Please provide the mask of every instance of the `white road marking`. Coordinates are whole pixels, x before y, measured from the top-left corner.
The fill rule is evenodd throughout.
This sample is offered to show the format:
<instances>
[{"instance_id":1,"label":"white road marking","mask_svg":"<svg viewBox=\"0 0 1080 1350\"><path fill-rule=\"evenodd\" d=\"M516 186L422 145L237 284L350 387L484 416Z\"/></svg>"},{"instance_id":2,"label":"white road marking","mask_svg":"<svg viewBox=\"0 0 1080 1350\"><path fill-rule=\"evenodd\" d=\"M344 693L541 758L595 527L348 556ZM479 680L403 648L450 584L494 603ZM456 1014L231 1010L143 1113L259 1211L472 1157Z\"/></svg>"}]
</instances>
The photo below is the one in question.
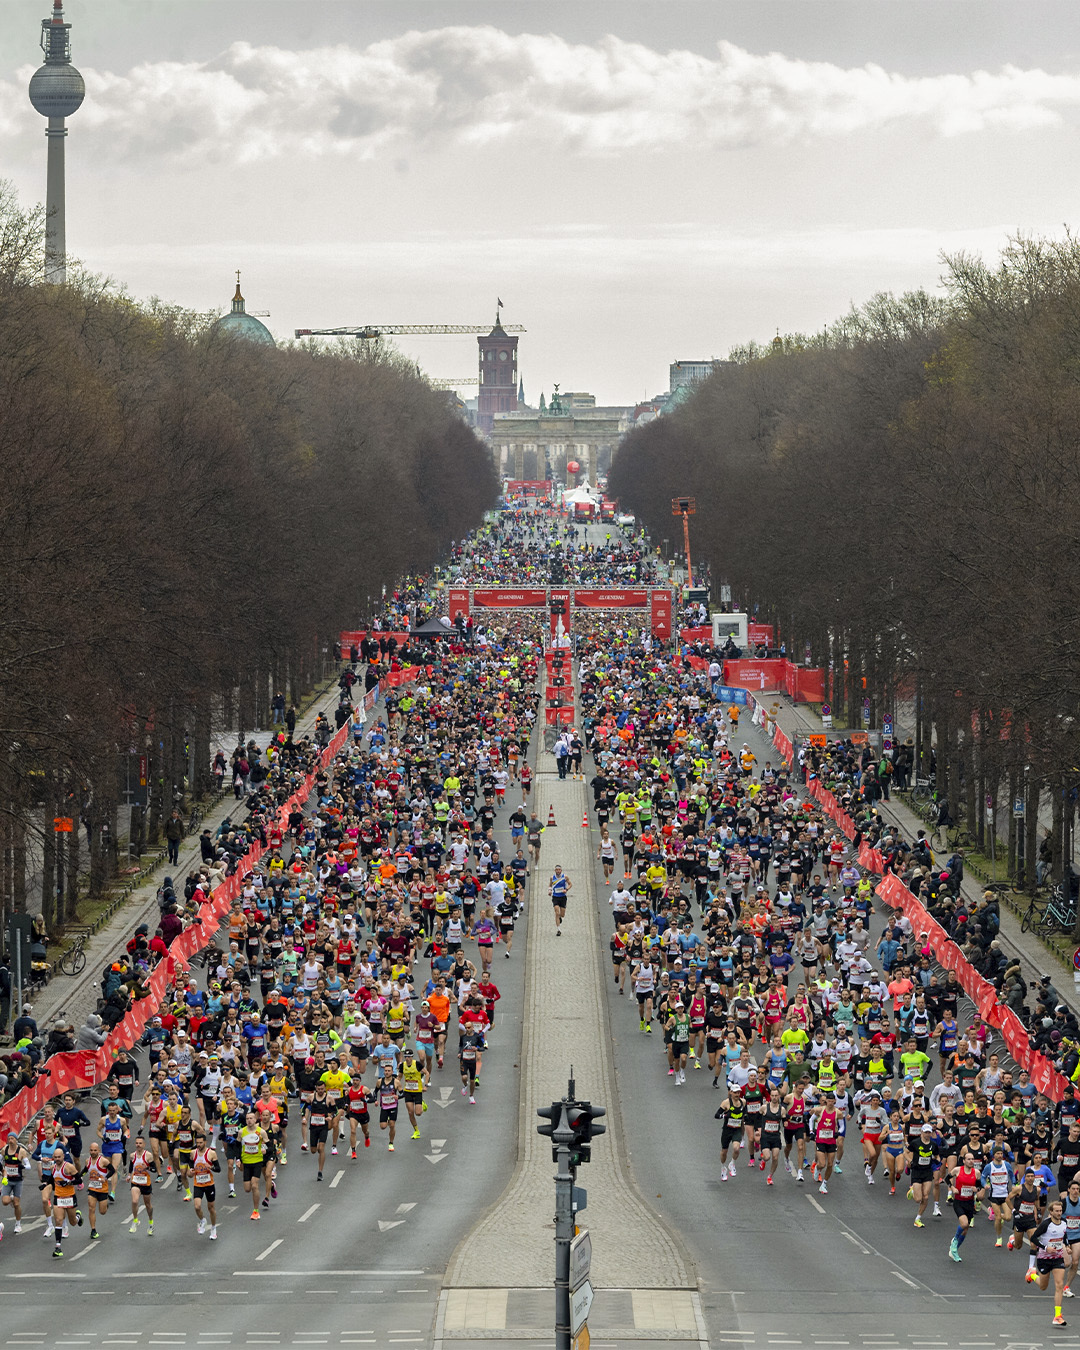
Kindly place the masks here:
<instances>
[{"instance_id":1,"label":"white road marking","mask_svg":"<svg viewBox=\"0 0 1080 1350\"><path fill-rule=\"evenodd\" d=\"M339 1170L329 1184L329 1188L336 1188L345 1174L344 1170Z\"/></svg>"},{"instance_id":2,"label":"white road marking","mask_svg":"<svg viewBox=\"0 0 1080 1350\"><path fill-rule=\"evenodd\" d=\"M310 1219L321 1206L320 1202L315 1202L297 1220L298 1223L303 1223Z\"/></svg>"},{"instance_id":3,"label":"white road marking","mask_svg":"<svg viewBox=\"0 0 1080 1350\"><path fill-rule=\"evenodd\" d=\"M398 1220L386 1221L378 1220L378 1226L380 1233L385 1232L395 1227L400 1226L405 1223L405 1220L400 1219Z\"/></svg>"},{"instance_id":4,"label":"white road marking","mask_svg":"<svg viewBox=\"0 0 1080 1350\"><path fill-rule=\"evenodd\" d=\"M449 1154L441 1153L434 1153L426 1155L428 1161L434 1165L446 1158Z\"/></svg>"},{"instance_id":5,"label":"white road marking","mask_svg":"<svg viewBox=\"0 0 1080 1350\"><path fill-rule=\"evenodd\" d=\"M100 1249L100 1244L96 1243L92 1243L81 1250L71 1258L71 1263L81 1259L93 1251Z\"/></svg>"},{"instance_id":6,"label":"white road marking","mask_svg":"<svg viewBox=\"0 0 1080 1350\"><path fill-rule=\"evenodd\" d=\"M853 1244L857 1246L864 1255L870 1254L869 1249L862 1244L852 1233L844 1232L840 1235Z\"/></svg>"},{"instance_id":7,"label":"white road marking","mask_svg":"<svg viewBox=\"0 0 1080 1350\"><path fill-rule=\"evenodd\" d=\"M4 1276L9 1279L86 1279L85 1275L81 1273L71 1274L59 1272L41 1272L21 1273L10 1272Z\"/></svg>"},{"instance_id":8,"label":"white road marking","mask_svg":"<svg viewBox=\"0 0 1080 1350\"><path fill-rule=\"evenodd\" d=\"M919 1285L901 1272L893 1269L892 1274L913 1289L918 1289Z\"/></svg>"},{"instance_id":9,"label":"white road marking","mask_svg":"<svg viewBox=\"0 0 1080 1350\"><path fill-rule=\"evenodd\" d=\"M827 1213L817 1200L811 1195L807 1194L805 1197L812 1206L819 1214L824 1215Z\"/></svg>"},{"instance_id":10,"label":"white road marking","mask_svg":"<svg viewBox=\"0 0 1080 1350\"><path fill-rule=\"evenodd\" d=\"M399 1205L396 1210L396 1213L403 1214L410 1212L416 1205L415 1201L410 1203L404 1203Z\"/></svg>"},{"instance_id":11,"label":"white road marking","mask_svg":"<svg viewBox=\"0 0 1080 1350\"><path fill-rule=\"evenodd\" d=\"M284 1238L279 1238L275 1240L254 1259L261 1262L271 1255L283 1242Z\"/></svg>"}]
</instances>

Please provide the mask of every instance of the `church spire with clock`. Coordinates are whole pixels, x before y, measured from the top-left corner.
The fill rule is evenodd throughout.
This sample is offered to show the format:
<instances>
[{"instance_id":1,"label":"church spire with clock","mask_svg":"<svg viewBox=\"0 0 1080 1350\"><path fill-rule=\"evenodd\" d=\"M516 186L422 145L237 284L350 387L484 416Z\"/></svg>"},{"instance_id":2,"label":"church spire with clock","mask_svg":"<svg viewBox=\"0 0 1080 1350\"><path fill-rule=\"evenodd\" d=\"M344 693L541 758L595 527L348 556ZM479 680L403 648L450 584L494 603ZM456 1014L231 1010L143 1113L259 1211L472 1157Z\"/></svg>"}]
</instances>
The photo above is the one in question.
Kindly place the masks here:
<instances>
[{"instance_id":1,"label":"church spire with clock","mask_svg":"<svg viewBox=\"0 0 1080 1350\"><path fill-rule=\"evenodd\" d=\"M507 334L502 327L499 312L503 305L499 299L494 326L490 333L477 337L479 364L477 427L481 432L491 433L495 415L518 410L518 395L517 336Z\"/></svg>"}]
</instances>

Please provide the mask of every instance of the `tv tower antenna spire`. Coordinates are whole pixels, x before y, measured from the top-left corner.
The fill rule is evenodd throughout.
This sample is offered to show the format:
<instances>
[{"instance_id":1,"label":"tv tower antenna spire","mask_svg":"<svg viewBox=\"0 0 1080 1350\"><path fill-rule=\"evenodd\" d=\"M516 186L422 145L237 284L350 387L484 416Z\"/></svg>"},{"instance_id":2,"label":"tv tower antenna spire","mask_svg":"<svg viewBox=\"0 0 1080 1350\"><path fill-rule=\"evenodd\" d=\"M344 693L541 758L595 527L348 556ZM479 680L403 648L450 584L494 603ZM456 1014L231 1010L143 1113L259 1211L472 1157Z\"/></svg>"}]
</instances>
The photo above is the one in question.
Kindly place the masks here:
<instances>
[{"instance_id":1,"label":"tv tower antenna spire","mask_svg":"<svg viewBox=\"0 0 1080 1350\"><path fill-rule=\"evenodd\" d=\"M47 163L45 264L45 280L55 284L63 284L66 280L65 141L67 134L65 119L77 111L85 97L85 84L82 76L71 64L69 32L71 25L64 21L62 0L55 0L51 17L42 20L41 46L46 62L32 75L29 86L29 98L34 109L49 120L46 132L48 146Z\"/></svg>"}]
</instances>

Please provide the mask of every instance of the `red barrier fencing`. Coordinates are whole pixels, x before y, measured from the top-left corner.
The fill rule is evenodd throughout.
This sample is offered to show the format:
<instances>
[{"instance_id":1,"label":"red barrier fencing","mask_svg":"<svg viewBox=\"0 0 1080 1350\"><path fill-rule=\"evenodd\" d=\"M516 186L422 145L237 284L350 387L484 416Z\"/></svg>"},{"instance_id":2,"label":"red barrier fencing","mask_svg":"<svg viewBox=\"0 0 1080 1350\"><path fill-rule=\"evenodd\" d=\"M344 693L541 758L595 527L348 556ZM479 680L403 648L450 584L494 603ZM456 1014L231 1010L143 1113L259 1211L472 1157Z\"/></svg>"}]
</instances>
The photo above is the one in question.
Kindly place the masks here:
<instances>
[{"instance_id":1,"label":"red barrier fencing","mask_svg":"<svg viewBox=\"0 0 1080 1350\"><path fill-rule=\"evenodd\" d=\"M999 1029L1012 1057L1020 1067L1027 1070L1037 1090L1053 1100L1062 1100L1066 1080L1049 1059L1032 1048L1028 1032L1014 1012L999 1003L994 987L977 972L945 930L931 917L926 909L894 874L882 878L876 890L886 903L903 911L920 939L925 934L935 957L944 969L954 971L962 988L975 1005L983 1021Z\"/></svg>"},{"instance_id":2,"label":"red barrier fencing","mask_svg":"<svg viewBox=\"0 0 1080 1350\"><path fill-rule=\"evenodd\" d=\"M78 1051L54 1055L44 1064L35 1085L18 1093L0 1112L0 1133L22 1130L47 1103L67 1090L89 1088L104 1080L120 1048L133 1046L141 1037L149 1020L157 1013L177 972L188 969L192 955L211 944L250 870L266 850L256 843L242 858L236 872L219 885L199 908L200 924L193 923L175 938L167 954L149 975L147 996L137 1001L109 1035L104 1045L96 1052ZM304 802L314 789L316 772L310 773L302 785L277 812L277 822L284 827L293 808ZM348 723L336 733L320 756L320 766L325 768L344 745L350 732Z\"/></svg>"}]
</instances>

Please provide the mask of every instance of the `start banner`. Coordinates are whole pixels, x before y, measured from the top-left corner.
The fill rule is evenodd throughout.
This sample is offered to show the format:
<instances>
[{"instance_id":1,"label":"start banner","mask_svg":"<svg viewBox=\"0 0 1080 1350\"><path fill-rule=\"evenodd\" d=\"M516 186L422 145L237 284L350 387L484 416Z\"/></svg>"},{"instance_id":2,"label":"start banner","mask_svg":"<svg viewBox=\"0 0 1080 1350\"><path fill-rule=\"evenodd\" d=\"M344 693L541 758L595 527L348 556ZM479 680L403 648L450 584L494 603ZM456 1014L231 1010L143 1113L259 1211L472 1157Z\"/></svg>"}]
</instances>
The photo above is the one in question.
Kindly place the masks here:
<instances>
[{"instance_id":1,"label":"start banner","mask_svg":"<svg viewBox=\"0 0 1080 1350\"><path fill-rule=\"evenodd\" d=\"M573 605L585 608L646 608L649 604L649 594L645 589L611 590L574 588Z\"/></svg>"},{"instance_id":2,"label":"start banner","mask_svg":"<svg viewBox=\"0 0 1080 1350\"><path fill-rule=\"evenodd\" d=\"M489 588L473 588L473 602L474 608L506 609L511 608L541 608L546 606L548 598L546 589L537 588L516 590Z\"/></svg>"},{"instance_id":3,"label":"start banner","mask_svg":"<svg viewBox=\"0 0 1080 1350\"><path fill-rule=\"evenodd\" d=\"M506 482L505 495L520 495L537 497L550 495L553 484L546 480L517 480L511 479Z\"/></svg>"},{"instance_id":4,"label":"start banner","mask_svg":"<svg viewBox=\"0 0 1080 1350\"><path fill-rule=\"evenodd\" d=\"M448 613L451 623L456 623L459 613L466 623L469 617L469 590L464 588L450 588L448 595Z\"/></svg>"}]
</instances>

